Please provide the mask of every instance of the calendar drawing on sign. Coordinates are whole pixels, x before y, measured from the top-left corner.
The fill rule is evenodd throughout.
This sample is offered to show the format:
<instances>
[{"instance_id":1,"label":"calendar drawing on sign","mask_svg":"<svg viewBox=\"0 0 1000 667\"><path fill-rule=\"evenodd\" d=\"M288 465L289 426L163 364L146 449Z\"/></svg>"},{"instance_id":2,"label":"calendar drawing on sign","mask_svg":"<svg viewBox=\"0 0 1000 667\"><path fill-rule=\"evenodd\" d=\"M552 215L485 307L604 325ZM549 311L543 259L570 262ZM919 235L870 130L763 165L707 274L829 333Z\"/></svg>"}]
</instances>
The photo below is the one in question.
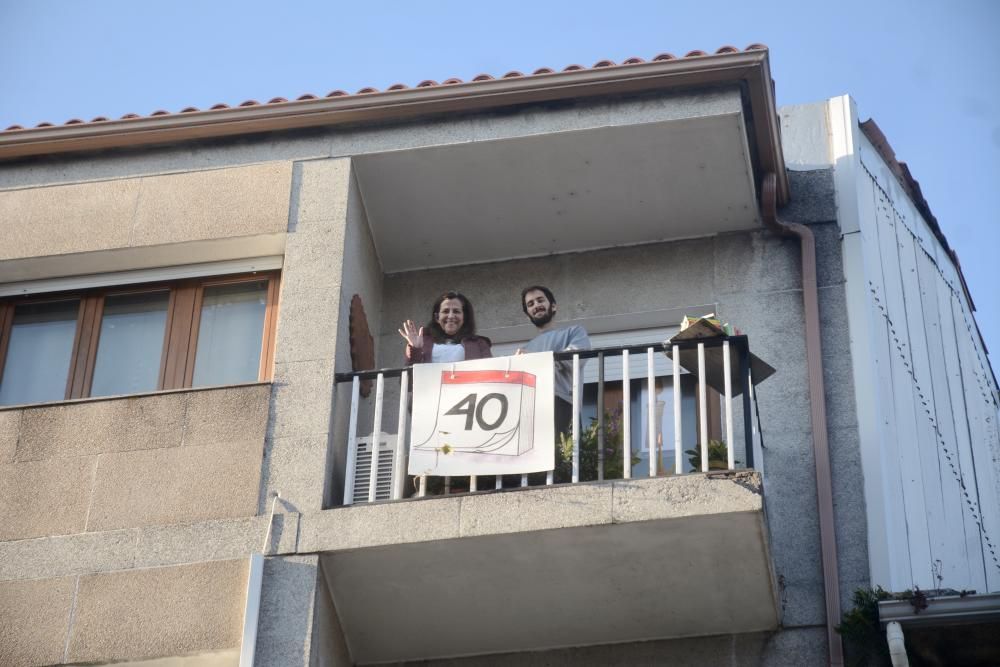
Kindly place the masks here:
<instances>
[{"instance_id":1,"label":"calendar drawing on sign","mask_svg":"<svg viewBox=\"0 0 1000 667\"><path fill-rule=\"evenodd\" d=\"M441 408L433 432L426 441L412 445L415 449L440 451L444 447L456 453L477 453L519 457L533 448L534 431L535 375L521 371L477 370L473 371L441 371L439 402Z\"/></svg>"},{"instance_id":2,"label":"calendar drawing on sign","mask_svg":"<svg viewBox=\"0 0 1000 667\"><path fill-rule=\"evenodd\" d=\"M552 421L552 352L493 358L448 364L422 364L413 368L413 402L408 469L411 474L446 475L490 475L550 471L554 465L554 445Z\"/></svg>"}]
</instances>

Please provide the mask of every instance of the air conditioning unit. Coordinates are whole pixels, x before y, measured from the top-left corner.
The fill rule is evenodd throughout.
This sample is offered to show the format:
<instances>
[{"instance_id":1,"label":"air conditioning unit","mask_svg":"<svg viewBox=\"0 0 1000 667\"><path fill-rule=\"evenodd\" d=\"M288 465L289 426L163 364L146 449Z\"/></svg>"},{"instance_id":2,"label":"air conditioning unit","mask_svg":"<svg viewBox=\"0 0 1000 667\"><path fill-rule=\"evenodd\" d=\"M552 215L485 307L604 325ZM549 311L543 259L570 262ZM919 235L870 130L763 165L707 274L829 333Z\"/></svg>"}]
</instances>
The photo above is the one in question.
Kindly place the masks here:
<instances>
[{"instance_id":1,"label":"air conditioning unit","mask_svg":"<svg viewBox=\"0 0 1000 667\"><path fill-rule=\"evenodd\" d=\"M377 441L379 446L378 465L376 476L376 500L388 500L392 497L395 450L397 438L396 434L380 433L377 438L372 435L357 438L357 453L354 474L354 485L352 499L352 503L361 503L368 502L370 479L374 447L373 443Z\"/></svg>"}]
</instances>

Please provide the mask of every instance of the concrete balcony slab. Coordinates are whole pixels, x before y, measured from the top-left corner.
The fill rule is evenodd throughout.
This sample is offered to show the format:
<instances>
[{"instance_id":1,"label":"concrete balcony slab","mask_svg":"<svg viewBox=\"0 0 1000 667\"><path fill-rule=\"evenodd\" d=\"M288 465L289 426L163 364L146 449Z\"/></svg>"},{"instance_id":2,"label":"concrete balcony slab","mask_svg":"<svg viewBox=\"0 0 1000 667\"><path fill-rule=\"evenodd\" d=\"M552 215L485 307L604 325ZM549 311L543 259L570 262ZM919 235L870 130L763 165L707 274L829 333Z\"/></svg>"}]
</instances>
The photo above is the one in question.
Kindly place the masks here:
<instances>
[{"instance_id":1,"label":"concrete balcony slab","mask_svg":"<svg viewBox=\"0 0 1000 667\"><path fill-rule=\"evenodd\" d=\"M366 664L696 636L768 631L778 627L779 614L763 509L763 495L758 473L745 472L720 475L693 475L525 489L340 508L302 517L299 550L321 552L325 575L351 655L356 664Z\"/></svg>"}]
</instances>

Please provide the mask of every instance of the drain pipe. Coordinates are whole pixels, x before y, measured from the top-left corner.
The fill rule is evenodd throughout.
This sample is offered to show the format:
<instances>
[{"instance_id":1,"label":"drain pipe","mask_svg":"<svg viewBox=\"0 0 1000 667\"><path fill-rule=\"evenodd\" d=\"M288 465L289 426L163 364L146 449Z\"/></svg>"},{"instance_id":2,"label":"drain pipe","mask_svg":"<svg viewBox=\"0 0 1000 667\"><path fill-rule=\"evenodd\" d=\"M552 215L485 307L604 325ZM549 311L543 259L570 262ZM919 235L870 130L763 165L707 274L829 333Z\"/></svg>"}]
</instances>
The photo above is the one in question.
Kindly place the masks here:
<instances>
[{"instance_id":1,"label":"drain pipe","mask_svg":"<svg viewBox=\"0 0 1000 667\"><path fill-rule=\"evenodd\" d=\"M841 615L831 473L820 336L815 238L808 226L796 223L781 223L777 217L777 179L772 171L764 176L761 191L761 214L767 229L781 236L798 238L801 250L802 282L806 343L807 371L811 412L811 427L815 466L823 574L825 594L829 660L830 667L843 667L843 649L840 637L835 628Z\"/></svg>"},{"instance_id":2,"label":"drain pipe","mask_svg":"<svg viewBox=\"0 0 1000 667\"><path fill-rule=\"evenodd\" d=\"M886 630L891 662L894 667L909 667L908 657L905 646L905 642L903 632L900 623L894 621L887 624Z\"/></svg>"}]
</instances>

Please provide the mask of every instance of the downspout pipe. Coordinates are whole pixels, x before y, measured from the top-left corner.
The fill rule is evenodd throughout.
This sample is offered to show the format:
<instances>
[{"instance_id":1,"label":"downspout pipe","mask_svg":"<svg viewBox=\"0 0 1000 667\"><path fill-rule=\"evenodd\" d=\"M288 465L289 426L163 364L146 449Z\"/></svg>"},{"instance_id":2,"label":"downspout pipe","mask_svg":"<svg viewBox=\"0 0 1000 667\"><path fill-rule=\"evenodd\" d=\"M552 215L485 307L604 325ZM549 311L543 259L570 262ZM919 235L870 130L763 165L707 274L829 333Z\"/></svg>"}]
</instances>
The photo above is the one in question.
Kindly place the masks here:
<instances>
[{"instance_id":1,"label":"downspout pipe","mask_svg":"<svg viewBox=\"0 0 1000 667\"><path fill-rule=\"evenodd\" d=\"M886 630L891 662L894 667L909 667L908 659L903 632L900 623L894 621L887 624Z\"/></svg>"},{"instance_id":2,"label":"downspout pipe","mask_svg":"<svg viewBox=\"0 0 1000 667\"><path fill-rule=\"evenodd\" d=\"M815 238L810 228L802 224L779 222L777 214L777 177L772 171L763 177L761 192L761 216L766 227L779 236L796 238L800 241L806 353L811 417L812 442L814 454L825 600L829 654L829 664L833 667L843 667L843 649L841 639L835 628L841 616L831 470L825 400L825 386L823 378L819 314Z\"/></svg>"}]
</instances>

